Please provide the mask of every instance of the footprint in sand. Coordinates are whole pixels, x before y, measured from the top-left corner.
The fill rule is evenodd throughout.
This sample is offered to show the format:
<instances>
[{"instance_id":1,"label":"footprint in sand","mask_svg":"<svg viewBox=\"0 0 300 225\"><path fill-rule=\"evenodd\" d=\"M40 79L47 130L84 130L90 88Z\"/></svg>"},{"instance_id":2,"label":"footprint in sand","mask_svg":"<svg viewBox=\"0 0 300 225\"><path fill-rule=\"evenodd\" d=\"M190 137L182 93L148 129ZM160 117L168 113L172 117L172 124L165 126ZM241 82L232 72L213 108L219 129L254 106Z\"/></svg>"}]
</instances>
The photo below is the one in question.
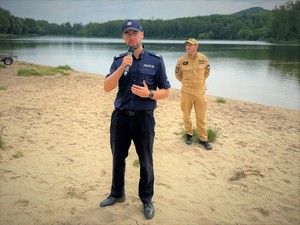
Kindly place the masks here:
<instances>
[{"instance_id":1,"label":"footprint in sand","mask_svg":"<svg viewBox=\"0 0 300 225\"><path fill-rule=\"evenodd\" d=\"M18 200L14 202L14 206L16 207L23 208L27 207L29 204L29 200L23 199L19 200Z\"/></svg>"},{"instance_id":2,"label":"footprint in sand","mask_svg":"<svg viewBox=\"0 0 300 225\"><path fill-rule=\"evenodd\" d=\"M105 170L101 170L101 177L105 176L107 173Z\"/></svg>"},{"instance_id":3,"label":"footprint in sand","mask_svg":"<svg viewBox=\"0 0 300 225\"><path fill-rule=\"evenodd\" d=\"M86 200L86 195L85 197L86 191L78 189L74 187L69 187L67 188L66 189L66 198L75 198L83 200Z\"/></svg>"}]
</instances>

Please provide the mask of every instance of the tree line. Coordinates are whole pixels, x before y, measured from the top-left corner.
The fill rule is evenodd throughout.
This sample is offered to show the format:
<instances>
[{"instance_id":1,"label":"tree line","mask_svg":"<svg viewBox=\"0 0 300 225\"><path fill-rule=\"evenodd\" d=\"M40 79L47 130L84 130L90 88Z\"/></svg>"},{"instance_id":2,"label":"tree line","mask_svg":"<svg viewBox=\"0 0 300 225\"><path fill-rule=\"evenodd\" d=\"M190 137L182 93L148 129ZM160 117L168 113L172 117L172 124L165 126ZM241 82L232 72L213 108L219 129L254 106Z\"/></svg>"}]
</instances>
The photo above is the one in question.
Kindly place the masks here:
<instances>
[{"instance_id":1,"label":"tree line","mask_svg":"<svg viewBox=\"0 0 300 225\"><path fill-rule=\"evenodd\" d=\"M187 17L168 20L157 19L147 20L140 20L147 37L153 39L184 39L188 37L192 37L200 39L223 40L261 40L279 42L283 41L288 42L300 42L300 0L290 1L272 10L265 10L259 7L252 8L228 15L223 15L215 14L208 16L203 16ZM85 25L78 23L71 24L70 22L60 24L50 23L44 20L36 20L29 18L21 18L13 16L10 12L4 9L0 8L0 35L66 35L92 37L120 37L120 31L123 20L115 20L102 23L89 23Z\"/></svg>"}]
</instances>

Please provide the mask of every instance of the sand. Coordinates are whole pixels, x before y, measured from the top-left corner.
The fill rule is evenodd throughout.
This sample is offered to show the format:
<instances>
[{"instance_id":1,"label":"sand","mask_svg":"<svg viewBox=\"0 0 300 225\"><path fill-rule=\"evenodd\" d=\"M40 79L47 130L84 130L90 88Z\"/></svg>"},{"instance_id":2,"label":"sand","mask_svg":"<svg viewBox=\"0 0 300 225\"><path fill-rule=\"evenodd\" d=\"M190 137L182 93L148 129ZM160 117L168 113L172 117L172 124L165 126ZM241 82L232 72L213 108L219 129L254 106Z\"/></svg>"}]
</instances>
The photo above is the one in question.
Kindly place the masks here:
<instances>
[{"instance_id":1,"label":"sand","mask_svg":"<svg viewBox=\"0 0 300 225\"><path fill-rule=\"evenodd\" d=\"M110 193L112 160L109 142L110 117L116 92L104 93L103 88L103 75L74 72L67 76L21 77L16 75L19 69L26 66L26 62L15 62L11 65L0 69L0 98L0 133L5 143L5 149L0 149L0 225L12 224L63 225L83 224L88 225L137 225L165 224L175 225L264 224L277 225L300 225L300 169L299 162L300 112L229 99L224 104L216 103L216 96L208 96L208 116L207 126L219 130L219 137L212 143L213 151L206 151L198 144L186 145L182 137L182 115L179 107L180 90L171 89L168 99L160 100L155 112L156 122L156 135L154 147L155 193L153 198L156 214L152 220L146 220L143 215L143 209L137 193L139 176L139 168L133 164L137 158L133 144L127 159L126 182L126 201L110 207L100 208L99 203Z\"/></svg>"}]
</instances>

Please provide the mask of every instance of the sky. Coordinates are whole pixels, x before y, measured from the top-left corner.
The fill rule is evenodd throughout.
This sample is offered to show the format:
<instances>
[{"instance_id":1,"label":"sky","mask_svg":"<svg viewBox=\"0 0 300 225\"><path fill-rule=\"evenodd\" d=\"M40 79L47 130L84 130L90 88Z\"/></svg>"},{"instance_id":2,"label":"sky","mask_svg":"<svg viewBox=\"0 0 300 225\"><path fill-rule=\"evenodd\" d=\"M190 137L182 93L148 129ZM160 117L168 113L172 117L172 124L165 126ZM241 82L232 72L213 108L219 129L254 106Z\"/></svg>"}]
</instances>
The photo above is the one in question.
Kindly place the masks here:
<instances>
[{"instance_id":1,"label":"sky","mask_svg":"<svg viewBox=\"0 0 300 225\"><path fill-rule=\"evenodd\" d=\"M55 23L59 24L69 22L73 24L78 23L87 24L91 22L101 23L113 20L137 19L170 19L186 17L203 16L214 14L230 14L253 7L261 7L265 9L271 10L278 6L285 4L289 0L0 0L0 7L9 11L13 16L24 18L32 18L36 20L45 20L51 23Z\"/></svg>"}]
</instances>

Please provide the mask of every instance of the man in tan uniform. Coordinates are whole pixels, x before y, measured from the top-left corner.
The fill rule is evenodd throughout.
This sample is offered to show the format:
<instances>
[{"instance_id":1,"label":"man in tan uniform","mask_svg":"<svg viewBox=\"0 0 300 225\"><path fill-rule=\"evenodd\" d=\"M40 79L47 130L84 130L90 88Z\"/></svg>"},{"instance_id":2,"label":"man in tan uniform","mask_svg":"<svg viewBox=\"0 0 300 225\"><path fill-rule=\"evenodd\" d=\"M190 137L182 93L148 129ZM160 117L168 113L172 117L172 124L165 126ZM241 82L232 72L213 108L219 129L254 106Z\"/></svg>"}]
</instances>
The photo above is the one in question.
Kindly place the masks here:
<instances>
[{"instance_id":1,"label":"man in tan uniform","mask_svg":"<svg viewBox=\"0 0 300 225\"><path fill-rule=\"evenodd\" d=\"M182 83L181 92L181 109L183 113L183 117L184 127L186 134L186 144L192 144L192 136L193 134L192 121L190 116L192 108L194 107L196 118L196 125L199 136L199 143L204 146L206 150L210 150L213 148L209 143L207 138L206 121L206 114L207 108L205 92L206 92L206 80L210 73L210 66L208 60L206 56L202 54L197 52L198 48L198 42L193 37L185 41L186 54L184 55L178 60L175 71L176 78Z\"/></svg>"}]
</instances>

